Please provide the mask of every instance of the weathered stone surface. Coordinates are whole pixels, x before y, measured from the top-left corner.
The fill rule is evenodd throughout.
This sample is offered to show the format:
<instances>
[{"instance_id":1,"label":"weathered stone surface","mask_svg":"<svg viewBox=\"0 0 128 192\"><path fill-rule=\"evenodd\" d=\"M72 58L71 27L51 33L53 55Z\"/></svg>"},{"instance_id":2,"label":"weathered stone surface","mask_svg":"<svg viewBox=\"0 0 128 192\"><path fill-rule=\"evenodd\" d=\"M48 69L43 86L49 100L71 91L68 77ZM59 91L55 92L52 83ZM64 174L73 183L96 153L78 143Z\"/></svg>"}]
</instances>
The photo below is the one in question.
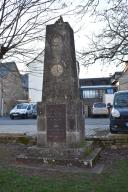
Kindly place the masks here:
<instances>
[{"instance_id":1,"label":"weathered stone surface","mask_svg":"<svg viewBox=\"0 0 128 192\"><path fill-rule=\"evenodd\" d=\"M66 140L66 105L62 104L54 105L56 104L49 104L51 105L47 105L47 134L47 138L48 142L65 142Z\"/></svg>"},{"instance_id":2,"label":"weathered stone surface","mask_svg":"<svg viewBox=\"0 0 128 192\"><path fill-rule=\"evenodd\" d=\"M77 99L79 98L78 81L78 79L75 53L74 36L73 31L69 24L67 22L63 22L60 24L56 23L52 25L48 25L46 28L46 40L45 51L44 68L43 89L43 101L48 102L57 103L61 103L66 100L73 101L71 100Z\"/></svg>"},{"instance_id":3,"label":"weathered stone surface","mask_svg":"<svg viewBox=\"0 0 128 192\"><path fill-rule=\"evenodd\" d=\"M46 147L44 148L37 146L28 147L27 150L24 150L24 153L17 156L17 162L28 163L41 163L47 165L61 165L68 166L87 167L93 167L99 157L100 151L101 153L101 147L93 148L93 143L88 142L82 147L78 147L80 148L75 147L75 148L60 147L54 148Z\"/></svg>"},{"instance_id":4,"label":"weathered stone surface","mask_svg":"<svg viewBox=\"0 0 128 192\"><path fill-rule=\"evenodd\" d=\"M43 140L43 144L45 140L46 141L46 145L52 146L53 145L57 146L57 143L60 144L72 145L74 142L74 144L79 143L80 140L84 138L85 133L83 128L84 120L82 117L81 105L79 102L79 109L78 111L78 107L75 103L73 104L72 105L76 105L72 107L71 108L71 104L69 106L67 103L63 104L65 103L61 104L46 104L45 108L46 108L44 115L41 117L40 115L38 118L38 132L39 134L43 134L43 138L42 139L38 137L39 145L42 143L40 140L44 139ZM73 108L74 108L74 110L70 110Z\"/></svg>"},{"instance_id":5,"label":"weathered stone surface","mask_svg":"<svg viewBox=\"0 0 128 192\"><path fill-rule=\"evenodd\" d=\"M75 52L74 37L73 30L67 22L63 22L61 18L56 23L52 25L48 25L46 28L46 38L45 49L44 66L43 87L42 102L38 103L38 134L37 141L38 145L47 146L51 146L55 147L60 145L64 146L64 145L68 146L79 143L82 138L83 140L85 135L84 132L84 123L82 111L82 104L79 97L78 76L78 67L76 61Z\"/></svg>"}]
</instances>

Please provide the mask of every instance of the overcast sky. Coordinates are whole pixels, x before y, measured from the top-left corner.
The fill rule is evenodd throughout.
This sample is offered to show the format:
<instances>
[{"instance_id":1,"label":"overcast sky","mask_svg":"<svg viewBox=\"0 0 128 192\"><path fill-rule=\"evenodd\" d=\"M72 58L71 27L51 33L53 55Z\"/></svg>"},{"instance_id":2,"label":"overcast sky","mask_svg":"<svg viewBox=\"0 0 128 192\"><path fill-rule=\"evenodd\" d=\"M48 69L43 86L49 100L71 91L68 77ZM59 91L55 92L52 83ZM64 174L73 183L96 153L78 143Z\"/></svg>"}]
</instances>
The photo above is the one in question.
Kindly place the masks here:
<instances>
[{"instance_id":1,"label":"overcast sky","mask_svg":"<svg viewBox=\"0 0 128 192\"><path fill-rule=\"evenodd\" d=\"M66 14L63 15L63 19L65 22L69 22L70 25L74 31L75 45L76 51L81 51L86 49L87 50L89 46L89 38L91 38L93 33L98 33L102 28L104 24L105 23L100 22L96 23L94 17L90 16L89 14L83 17L81 16L83 15L76 15L74 10L74 14L70 13ZM120 71L123 70L123 67L121 66L116 67L116 63L110 64L103 66L103 64L98 62L92 66L88 67L81 66L81 62L80 65L80 78L97 77L104 77L108 76L116 71ZM84 1L78 0L74 0L76 1L72 3L71 4L72 0L65 1L68 8L64 9L64 13L65 12L69 10L73 10L78 3L85 3L85 0ZM107 6L105 4L105 0L103 2L99 2L101 3L99 9L102 9L103 6ZM62 15L62 12L61 13Z\"/></svg>"},{"instance_id":2,"label":"overcast sky","mask_svg":"<svg viewBox=\"0 0 128 192\"><path fill-rule=\"evenodd\" d=\"M73 10L78 2L82 2L79 0L74 0L76 1L72 3L72 0L66 0L64 5L64 9L59 12L57 11L50 12L48 16L53 15L53 16L62 15L63 17L64 22L69 22L70 25L74 31L75 45L76 51L82 51L86 49L88 49L89 44L89 40L94 32L97 33L98 33L99 30L101 30L103 23L95 23L93 17L89 15L87 15L83 17L80 16L82 15L76 15L75 12L68 12L69 10ZM116 67L116 64L103 66L102 63L97 62L96 64L87 68L87 67L82 67L80 62L80 78L99 77L104 77L108 76L116 71L120 71L124 68L120 67ZM51 21L47 24L53 24L57 19ZM54 8L58 7L60 5L58 4L54 4ZM106 1L104 0L103 4ZM22 68L21 66L20 69Z\"/></svg>"}]
</instances>

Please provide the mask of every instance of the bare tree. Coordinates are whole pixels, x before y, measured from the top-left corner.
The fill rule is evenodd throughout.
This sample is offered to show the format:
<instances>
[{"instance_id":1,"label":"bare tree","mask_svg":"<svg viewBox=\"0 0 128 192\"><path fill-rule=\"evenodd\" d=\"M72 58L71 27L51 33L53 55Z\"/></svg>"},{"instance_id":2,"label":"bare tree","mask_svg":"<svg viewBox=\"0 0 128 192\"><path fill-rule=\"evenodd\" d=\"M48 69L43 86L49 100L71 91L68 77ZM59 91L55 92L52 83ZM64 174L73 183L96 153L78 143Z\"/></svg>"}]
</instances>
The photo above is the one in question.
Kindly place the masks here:
<instances>
[{"instance_id":1,"label":"bare tree","mask_svg":"<svg viewBox=\"0 0 128 192\"><path fill-rule=\"evenodd\" d=\"M37 58L44 49L44 43L45 25L51 20L52 20L59 16L56 14L50 14L59 9L61 10L68 6L67 5L65 0L60 1L58 0L1 0L0 3L0 59L5 59L9 57L15 57L20 62L28 63ZM127 0L107 0L103 1L95 0L82 0L77 7L76 12L78 14L82 17L86 17L86 13L89 13L91 17L95 18L95 22L102 22L103 28L98 35L93 35L91 42L89 47L81 53L81 51L78 55L84 65L88 65L100 60L109 62L113 60L118 59L119 63L127 60L128 44L128 24L127 20L128 16L128 5ZM55 2L59 3L53 6Z\"/></svg>"},{"instance_id":2,"label":"bare tree","mask_svg":"<svg viewBox=\"0 0 128 192\"><path fill-rule=\"evenodd\" d=\"M95 18L95 23L96 21L98 25L101 22L103 26L102 30L99 31L97 35L93 35L92 39L91 40L90 47L89 47L81 53L79 53L80 58L83 62L83 64L87 66L94 63L98 60L101 60L103 63L115 61L117 65L121 64L122 62L126 62L128 59L128 4L127 0L107 0L103 2L104 1L94 0L88 0L88 1L84 3L84 5L79 6L79 14L83 15L84 17L85 13L89 12L91 16Z\"/></svg>"},{"instance_id":3,"label":"bare tree","mask_svg":"<svg viewBox=\"0 0 128 192\"><path fill-rule=\"evenodd\" d=\"M43 45L41 49L40 50L41 44L44 38L44 34L45 26L47 22L53 19L53 15L49 14L54 10L52 6L58 0L1 0L0 3L0 59L5 59L9 57L14 57L26 63L29 62L35 58L43 49Z\"/></svg>"}]
</instances>

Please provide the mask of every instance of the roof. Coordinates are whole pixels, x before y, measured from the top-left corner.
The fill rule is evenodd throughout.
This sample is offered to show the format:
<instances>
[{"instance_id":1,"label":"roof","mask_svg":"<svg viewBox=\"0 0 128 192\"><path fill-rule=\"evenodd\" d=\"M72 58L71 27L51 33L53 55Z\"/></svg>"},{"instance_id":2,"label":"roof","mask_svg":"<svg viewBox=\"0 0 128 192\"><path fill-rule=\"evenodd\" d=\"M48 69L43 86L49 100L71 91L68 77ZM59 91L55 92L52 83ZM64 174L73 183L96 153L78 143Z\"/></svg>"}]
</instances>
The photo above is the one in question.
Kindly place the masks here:
<instances>
[{"instance_id":1,"label":"roof","mask_svg":"<svg viewBox=\"0 0 128 192\"><path fill-rule=\"evenodd\" d=\"M110 85L111 84L111 80L110 82L111 78L110 77L106 77L100 78L102 77L98 78L89 78L79 79L79 82L80 86L91 86L96 85L94 86L99 85Z\"/></svg>"},{"instance_id":2,"label":"roof","mask_svg":"<svg viewBox=\"0 0 128 192\"><path fill-rule=\"evenodd\" d=\"M91 77L89 78L81 78L78 80L105 80L103 79L107 80L105 79L110 79L110 77L93 77L95 78Z\"/></svg>"},{"instance_id":3,"label":"roof","mask_svg":"<svg viewBox=\"0 0 128 192\"><path fill-rule=\"evenodd\" d=\"M2 78L8 75L8 73L12 72L16 72L17 71L18 73L18 70L15 62L8 62L4 63L0 63L0 77Z\"/></svg>"},{"instance_id":4,"label":"roof","mask_svg":"<svg viewBox=\"0 0 128 192\"><path fill-rule=\"evenodd\" d=\"M90 86L80 86L81 89L96 89L96 88L98 89L103 88L101 89L106 88L104 89L109 88L113 88L118 86L108 85L92 85Z\"/></svg>"},{"instance_id":5,"label":"roof","mask_svg":"<svg viewBox=\"0 0 128 192\"><path fill-rule=\"evenodd\" d=\"M14 81L15 83L15 77L17 77L20 81L22 85L22 88L26 91L28 91L28 74L20 75L20 73L15 62L8 62L4 63L0 63L0 77L1 79L5 79L9 77L8 76L9 74L12 78L13 75Z\"/></svg>"}]
</instances>

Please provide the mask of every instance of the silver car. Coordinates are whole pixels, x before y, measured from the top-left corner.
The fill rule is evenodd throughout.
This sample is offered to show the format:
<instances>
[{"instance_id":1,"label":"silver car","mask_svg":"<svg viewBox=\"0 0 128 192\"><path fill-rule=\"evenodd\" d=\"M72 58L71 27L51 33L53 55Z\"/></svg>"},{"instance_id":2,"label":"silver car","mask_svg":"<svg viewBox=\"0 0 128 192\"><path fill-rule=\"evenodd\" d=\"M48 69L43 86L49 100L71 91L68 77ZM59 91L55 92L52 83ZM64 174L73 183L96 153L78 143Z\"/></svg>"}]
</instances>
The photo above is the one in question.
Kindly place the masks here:
<instances>
[{"instance_id":1,"label":"silver car","mask_svg":"<svg viewBox=\"0 0 128 192\"><path fill-rule=\"evenodd\" d=\"M97 116L102 116L100 115L104 116L108 116L109 114L109 112L106 104L102 102L98 102L93 104L91 112L92 116L92 117Z\"/></svg>"}]
</instances>

